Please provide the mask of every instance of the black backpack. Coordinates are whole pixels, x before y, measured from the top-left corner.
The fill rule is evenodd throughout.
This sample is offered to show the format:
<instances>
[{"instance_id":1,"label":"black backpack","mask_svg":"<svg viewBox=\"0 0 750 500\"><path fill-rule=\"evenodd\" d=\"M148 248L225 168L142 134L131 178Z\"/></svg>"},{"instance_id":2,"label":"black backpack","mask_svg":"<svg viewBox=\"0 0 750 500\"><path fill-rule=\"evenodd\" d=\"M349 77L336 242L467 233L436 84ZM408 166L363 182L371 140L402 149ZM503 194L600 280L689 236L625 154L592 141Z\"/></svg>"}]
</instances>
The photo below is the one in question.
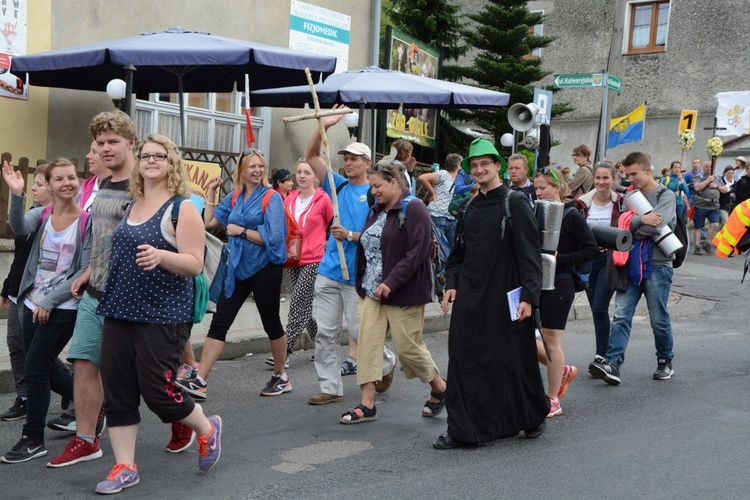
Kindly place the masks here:
<instances>
[{"instance_id":1,"label":"black backpack","mask_svg":"<svg viewBox=\"0 0 750 500\"><path fill-rule=\"evenodd\" d=\"M689 240L687 228L684 222L677 216L675 220L676 223L673 231L683 246L674 253L674 259L672 263L673 268L679 268L685 260L689 247Z\"/></svg>"}]
</instances>

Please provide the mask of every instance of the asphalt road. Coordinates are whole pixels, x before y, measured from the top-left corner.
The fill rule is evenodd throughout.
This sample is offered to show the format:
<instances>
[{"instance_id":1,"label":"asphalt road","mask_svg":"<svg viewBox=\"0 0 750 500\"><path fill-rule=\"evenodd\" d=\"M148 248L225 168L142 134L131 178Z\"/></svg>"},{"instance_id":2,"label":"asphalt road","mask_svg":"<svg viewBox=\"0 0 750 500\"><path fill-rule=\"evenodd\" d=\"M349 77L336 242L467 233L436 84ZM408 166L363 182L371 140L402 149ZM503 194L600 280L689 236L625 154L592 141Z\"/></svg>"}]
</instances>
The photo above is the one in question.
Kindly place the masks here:
<instances>
[{"instance_id":1,"label":"asphalt road","mask_svg":"<svg viewBox=\"0 0 750 500\"><path fill-rule=\"evenodd\" d=\"M392 389L377 399L379 421L346 427L337 422L341 412L357 403L356 377L346 377L346 403L315 407L307 405L307 398L318 392L311 352L295 354L290 371L295 390L276 399L257 396L269 376L260 354L218 363L211 380L206 412L224 416L223 455L215 469L204 475L197 470L197 446L177 456L163 452L170 432L145 407L136 456L142 483L119 496L154 498L530 498L748 498L749 429L750 418L747 297L750 283L740 284L743 258L724 260L690 255L686 264L675 273L676 302L671 309L676 342L675 379L657 382L650 378L656 366L653 343L647 318L636 318L620 386L612 387L589 377L585 370L593 355L594 339L591 321L570 322L563 343L568 361L582 369L563 402L564 415L550 420L546 433L537 440L509 439L476 449L434 450L430 441L445 429L445 414L430 420L419 415L429 387L397 373ZM103 459L57 470L44 467L48 458L62 451L69 436L47 430L48 457L17 465L0 464L0 498L92 498L95 485L104 478L114 463L107 436L102 439ZM447 332L427 336L427 343L439 367L447 368ZM21 421L0 423L0 452L6 452L20 437ZM13 395L0 395L0 409L11 406Z\"/></svg>"}]
</instances>

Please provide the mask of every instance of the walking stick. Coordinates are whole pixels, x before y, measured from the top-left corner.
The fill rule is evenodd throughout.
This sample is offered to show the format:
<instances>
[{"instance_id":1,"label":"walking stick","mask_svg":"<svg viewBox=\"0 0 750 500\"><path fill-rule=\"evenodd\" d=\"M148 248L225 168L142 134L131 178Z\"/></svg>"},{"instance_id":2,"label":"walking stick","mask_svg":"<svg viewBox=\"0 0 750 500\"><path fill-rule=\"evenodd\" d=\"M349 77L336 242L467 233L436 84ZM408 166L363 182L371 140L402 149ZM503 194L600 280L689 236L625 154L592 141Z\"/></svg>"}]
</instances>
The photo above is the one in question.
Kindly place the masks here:
<instances>
[{"instance_id":1,"label":"walking stick","mask_svg":"<svg viewBox=\"0 0 750 500\"><path fill-rule=\"evenodd\" d=\"M329 145L324 124L322 118L327 116L352 113L350 109L325 111L321 112L318 98L309 68L305 69L307 78L312 94L314 106L314 113L312 114L283 118L284 123L310 119L314 118L317 119L324 149L324 157L326 165L326 170L330 189L333 208L333 225L340 225L338 201L334 177L330 161L330 156ZM343 279L349 281L349 274L342 242L336 238L336 243Z\"/></svg>"}]
</instances>

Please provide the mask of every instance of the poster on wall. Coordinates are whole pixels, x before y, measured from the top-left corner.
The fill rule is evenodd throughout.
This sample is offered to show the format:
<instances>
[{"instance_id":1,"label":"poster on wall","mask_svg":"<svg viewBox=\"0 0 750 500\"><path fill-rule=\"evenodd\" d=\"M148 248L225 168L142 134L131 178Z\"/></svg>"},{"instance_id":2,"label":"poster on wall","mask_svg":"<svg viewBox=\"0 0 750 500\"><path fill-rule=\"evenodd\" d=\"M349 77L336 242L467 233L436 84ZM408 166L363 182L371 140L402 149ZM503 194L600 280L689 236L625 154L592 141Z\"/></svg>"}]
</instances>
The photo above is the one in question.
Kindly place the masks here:
<instances>
[{"instance_id":1,"label":"poster on wall","mask_svg":"<svg viewBox=\"0 0 750 500\"><path fill-rule=\"evenodd\" d=\"M388 69L431 78L438 78L440 65L440 54L438 50L415 38L388 25L386 37L387 57L386 64ZM434 149L436 145L437 110L433 109L415 109L403 108L396 110L388 110L387 117L387 136L394 139L401 138L416 144Z\"/></svg>"},{"instance_id":2,"label":"poster on wall","mask_svg":"<svg viewBox=\"0 0 750 500\"><path fill-rule=\"evenodd\" d=\"M28 100L28 82L10 72L10 65L13 56L26 54L27 46L27 0L0 0L0 29L3 35L0 41L0 96L17 99Z\"/></svg>"},{"instance_id":3,"label":"poster on wall","mask_svg":"<svg viewBox=\"0 0 750 500\"><path fill-rule=\"evenodd\" d=\"M289 48L305 52L336 57L337 61L335 72L339 73L348 70L351 16L320 7L295 0L291 0Z\"/></svg>"},{"instance_id":4,"label":"poster on wall","mask_svg":"<svg viewBox=\"0 0 750 500\"><path fill-rule=\"evenodd\" d=\"M208 192L208 183L215 177L221 175L221 166L217 163L188 160L182 159L187 173L188 181L188 186L191 192L205 200ZM218 189L214 200L207 200L211 203L218 204Z\"/></svg>"}]
</instances>

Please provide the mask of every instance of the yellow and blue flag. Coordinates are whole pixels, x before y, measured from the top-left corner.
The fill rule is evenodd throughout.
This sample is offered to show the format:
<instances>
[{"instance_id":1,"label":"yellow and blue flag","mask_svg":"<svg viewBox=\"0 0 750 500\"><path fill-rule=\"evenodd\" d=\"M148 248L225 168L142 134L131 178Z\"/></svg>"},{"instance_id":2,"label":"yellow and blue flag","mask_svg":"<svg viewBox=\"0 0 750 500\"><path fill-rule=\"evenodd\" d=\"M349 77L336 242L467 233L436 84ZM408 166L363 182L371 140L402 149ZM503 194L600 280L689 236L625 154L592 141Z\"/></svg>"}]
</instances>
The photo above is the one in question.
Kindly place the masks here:
<instances>
[{"instance_id":1,"label":"yellow and blue flag","mask_svg":"<svg viewBox=\"0 0 750 500\"><path fill-rule=\"evenodd\" d=\"M608 136L607 148L610 149L622 144L631 142L640 141L643 137L645 126L645 122L646 104L644 103L629 114L615 118L610 121L610 128Z\"/></svg>"}]
</instances>

